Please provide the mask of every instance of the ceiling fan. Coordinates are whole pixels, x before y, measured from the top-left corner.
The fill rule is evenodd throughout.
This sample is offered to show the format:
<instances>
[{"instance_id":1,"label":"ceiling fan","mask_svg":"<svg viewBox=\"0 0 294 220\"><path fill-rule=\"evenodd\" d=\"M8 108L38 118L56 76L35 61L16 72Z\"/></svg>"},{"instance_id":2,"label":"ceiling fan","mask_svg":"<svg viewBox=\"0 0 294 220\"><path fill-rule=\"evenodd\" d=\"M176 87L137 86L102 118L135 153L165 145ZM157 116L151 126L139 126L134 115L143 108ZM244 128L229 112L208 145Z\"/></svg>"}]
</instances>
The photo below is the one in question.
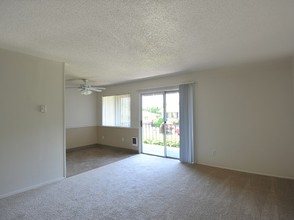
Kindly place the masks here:
<instances>
[{"instance_id":1,"label":"ceiling fan","mask_svg":"<svg viewBox=\"0 0 294 220\"><path fill-rule=\"evenodd\" d=\"M77 85L67 85L66 88L78 88L80 91L82 96L83 95L89 95L93 92L101 92L106 89L105 88L94 85L92 85L90 84L88 79L67 79L69 80L65 80L69 82L70 81L83 81L83 84Z\"/></svg>"}]
</instances>

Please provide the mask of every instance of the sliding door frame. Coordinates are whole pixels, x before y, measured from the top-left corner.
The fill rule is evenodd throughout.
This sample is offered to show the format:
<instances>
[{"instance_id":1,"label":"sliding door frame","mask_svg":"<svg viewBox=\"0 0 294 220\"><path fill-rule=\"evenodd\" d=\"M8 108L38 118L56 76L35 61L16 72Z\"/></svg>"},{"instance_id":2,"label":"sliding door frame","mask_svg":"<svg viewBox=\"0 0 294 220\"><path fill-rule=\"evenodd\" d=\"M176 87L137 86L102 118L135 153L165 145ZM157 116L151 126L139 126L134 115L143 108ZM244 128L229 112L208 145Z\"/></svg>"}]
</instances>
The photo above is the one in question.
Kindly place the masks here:
<instances>
[{"instance_id":1,"label":"sliding door frame","mask_svg":"<svg viewBox=\"0 0 294 220\"><path fill-rule=\"evenodd\" d=\"M166 124L167 120L166 101L166 94L176 92L180 93L179 92L179 87L177 86L178 87L166 88L150 90L143 92L140 93L140 103L139 101L140 107L139 109L140 113L140 118L139 135L140 139L139 146L139 153L144 153L143 150L143 110L142 106L143 102L143 96L152 95L162 95L163 97L163 115L164 123L165 125L163 130L164 132L163 138L164 148L164 156L158 155L154 155L157 156L163 157L168 158L180 159L178 158L168 156L167 152L166 139Z\"/></svg>"}]
</instances>

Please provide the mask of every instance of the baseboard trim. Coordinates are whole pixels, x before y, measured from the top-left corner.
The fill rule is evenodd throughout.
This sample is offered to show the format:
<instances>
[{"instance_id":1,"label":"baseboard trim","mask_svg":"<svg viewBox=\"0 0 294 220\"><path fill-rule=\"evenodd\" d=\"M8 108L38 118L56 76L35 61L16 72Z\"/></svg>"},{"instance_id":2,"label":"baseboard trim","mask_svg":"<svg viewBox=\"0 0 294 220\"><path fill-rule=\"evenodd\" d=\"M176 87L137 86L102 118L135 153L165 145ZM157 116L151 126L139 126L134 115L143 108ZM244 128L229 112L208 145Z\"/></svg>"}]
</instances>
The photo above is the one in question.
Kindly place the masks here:
<instances>
[{"instance_id":1,"label":"baseboard trim","mask_svg":"<svg viewBox=\"0 0 294 220\"><path fill-rule=\"evenodd\" d=\"M122 150L127 152L135 154L139 154L139 151L134 149L127 148L114 146L106 145L99 144L97 145L109 148Z\"/></svg>"},{"instance_id":2,"label":"baseboard trim","mask_svg":"<svg viewBox=\"0 0 294 220\"><path fill-rule=\"evenodd\" d=\"M96 127L98 127L98 125L81 125L79 126L70 126L65 128L68 129L73 129L78 128L76 129L83 128Z\"/></svg>"},{"instance_id":3,"label":"baseboard trim","mask_svg":"<svg viewBox=\"0 0 294 220\"><path fill-rule=\"evenodd\" d=\"M24 188L11 192L10 192L6 194L0 195L0 199L1 199L11 196L24 192L34 189L47 185L53 183L60 181L66 178L64 177L60 177L62 178L58 178L53 180L48 181L38 184Z\"/></svg>"},{"instance_id":4,"label":"baseboard trim","mask_svg":"<svg viewBox=\"0 0 294 220\"><path fill-rule=\"evenodd\" d=\"M77 151L90 148L103 147L105 147L113 149L117 149L126 151L127 152L137 154L139 153L138 150L126 148L113 146L100 144L93 144L89 145L81 146L78 147L66 149L66 153L67 152Z\"/></svg>"},{"instance_id":5,"label":"baseboard trim","mask_svg":"<svg viewBox=\"0 0 294 220\"><path fill-rule=\"evenodd\" d=\"M231 168L223 166L217 166L212 164L206 163L197 162L196 164L203 165L211 167L219 168L229 170L241 172L260 175L271 177L281 178L285 179L289 179L294 180L294 177L291 177L276 175L266 173L250 171L246 170Z\"/></svg>"},{"instance_id":6,"label":"baseboard trim","mask_svg":"<svg viewBox=\"0 0 294 220\"><path fill-rule=\"evenodd\" d=\"M84 149L97 147L97 144L96 143L94 144L87 145L75 147L66 149L66 152L68 152L80 150Z\"/></svg>"}]
</instances>

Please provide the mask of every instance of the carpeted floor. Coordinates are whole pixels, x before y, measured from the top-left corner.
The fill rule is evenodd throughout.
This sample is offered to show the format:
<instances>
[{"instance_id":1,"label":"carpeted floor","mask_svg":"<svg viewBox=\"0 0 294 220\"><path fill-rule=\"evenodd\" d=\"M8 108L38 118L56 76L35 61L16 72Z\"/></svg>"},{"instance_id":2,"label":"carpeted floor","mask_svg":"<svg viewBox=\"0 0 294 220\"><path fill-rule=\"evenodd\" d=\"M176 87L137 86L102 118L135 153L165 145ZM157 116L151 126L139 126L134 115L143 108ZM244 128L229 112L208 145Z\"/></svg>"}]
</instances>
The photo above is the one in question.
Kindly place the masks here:
<instances>
[{"instance_id":1,"label":"carpeted floor","mask_svg":"<svg viewBox=\"0 0 294 220\"><path fill-rule=\"evenodd\" d=\"M131 150L125 149L106 146L96 144L94 145L67 150L66 156L66 160L67 176L68 177L79 174L83 172L87 171L106 165L128 157L133 155L137 152Z\"/></svg>"},{"instance_id":2,"label":"carpeted floor","mask_svg":"<svg viewBox=\"0 0 294 220\"><path fill-rule=\"evenodd\" d=\"M44 219L116 219L179 219L183 220L190 219L247 219L294 219L294 180L289 180L244 173L198 165L185 165L176 160L144 155L136 155L127 158L40 188L32 190L0 200L0 220L19 219L39 220Z\"/></svg>"}]
</instances>

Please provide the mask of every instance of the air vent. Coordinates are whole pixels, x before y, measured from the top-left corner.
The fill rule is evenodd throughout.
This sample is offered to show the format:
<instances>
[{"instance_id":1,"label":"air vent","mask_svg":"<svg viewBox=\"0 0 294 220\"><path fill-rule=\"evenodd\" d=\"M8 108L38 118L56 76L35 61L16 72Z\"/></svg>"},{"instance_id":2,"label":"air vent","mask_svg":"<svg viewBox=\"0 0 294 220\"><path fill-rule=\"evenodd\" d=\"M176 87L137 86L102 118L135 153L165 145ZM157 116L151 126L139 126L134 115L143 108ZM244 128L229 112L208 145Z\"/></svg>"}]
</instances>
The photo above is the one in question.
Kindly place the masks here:
<instances>
[{"instance_id":1,"label":"air vent","mask_svg":"<svg viewBox=\"0 0 294 220\"><path fill-rule=\"evenodd\" d=\"M136 146L137 148L138 144L137 137L132 137L132 146Z\"/></svg>"}]
</instances>

